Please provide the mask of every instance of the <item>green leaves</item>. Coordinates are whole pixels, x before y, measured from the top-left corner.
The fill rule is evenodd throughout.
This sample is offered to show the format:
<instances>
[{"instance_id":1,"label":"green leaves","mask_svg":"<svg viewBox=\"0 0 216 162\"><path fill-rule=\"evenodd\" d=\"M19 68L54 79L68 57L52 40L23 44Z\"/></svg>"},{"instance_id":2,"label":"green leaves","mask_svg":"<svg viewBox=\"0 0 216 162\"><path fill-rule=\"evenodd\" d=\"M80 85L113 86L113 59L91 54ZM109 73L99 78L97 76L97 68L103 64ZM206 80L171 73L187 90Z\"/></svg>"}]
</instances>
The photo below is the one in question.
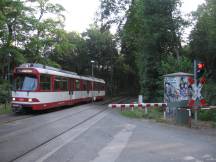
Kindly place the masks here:
<instances>
[{"instance_id":1,"label":"green leaves","mask_svg":"<svg viewBox=\"0 0 216 162\"><path fill-rule=\"evenodd\" d=\"M198 10L194 14L195 19L196 18L197 22L190 36L190 40L191 54L192 57L200 60L201 61L205 62L207 70L207 73L208 77L214 79L212 80L216 80L216 64L215 66L216 58L216 53L215 55L216 47L215 48L216 40L216 18L215 20L216 12L216 2L213 0L207 0L205 4L201 5Z\"/></svg>"},{"instance_id":2,"label":"green leaves","mask_svg":"<svg viewBox=\"0 0 216 162\"><path fill-rule=\"evenodd\" d=\"M122 51L125 55L126 59L130 65L135 71L139 71L139 76L134 76L135 78L139 78L140 88L141 86L141 92L145 97L145 101L157 101L161 97L162 81L161 75L163 75L161 68L161 62L170 56L176 56L172 61L179 59L180 47L181 49L179 32L182 21L179 17L178 10L177 8L179 4L179 0L166 0L162 1L154 0L138 0L136 1L132 1L126 23L123 30L121 35L122 41ZM171 68L169 64L164 64L164 68Z\"/></svg>"},{"instance_id":3,"label":"green leaves","mask_svg":"<svg viewBox=\"0 0 216 162\"><path fill-rule=\"evenodd\" d=\"M11 87L10 83L4 80L0 80L0 103L8 103L6 102L10 101L11 95L11 90L10 92Z\"/></svg>"},{"instance_id":4,"label":"green leaves","mask_svg":"<svg viewBox=\"0 0 216 162\"><path fill-rule=\"evenodd\" d=\"M161 65L161 73L164 74L168 74L178 72L193 73L193 66L192 61L188 58L184 56L181 56L178 61L174 56L170 56L166 57L166 58L162 60Z\"/></svg>"},{"instance_id":5,"label":"green leaves","mask_svg":"<svg viewBox=\"0 0 216 162\"><path fill-rule=\"evenodd\" d=\"M196 21L195 26L190 35L190 55L192 59L196 59L201 61L205 63L206 67L206 69L207 85L204 87L205 91L204 91L206 99L207 99L209 104L215 104L215 92L216 71L216 52L215 54L216 48L216 18L215 20L216 14L216 1L212 0L206 0L206 1L203 5L199 6L198 10L197 11L193 13L194 18Z\"/></svg>"}]
</instances>

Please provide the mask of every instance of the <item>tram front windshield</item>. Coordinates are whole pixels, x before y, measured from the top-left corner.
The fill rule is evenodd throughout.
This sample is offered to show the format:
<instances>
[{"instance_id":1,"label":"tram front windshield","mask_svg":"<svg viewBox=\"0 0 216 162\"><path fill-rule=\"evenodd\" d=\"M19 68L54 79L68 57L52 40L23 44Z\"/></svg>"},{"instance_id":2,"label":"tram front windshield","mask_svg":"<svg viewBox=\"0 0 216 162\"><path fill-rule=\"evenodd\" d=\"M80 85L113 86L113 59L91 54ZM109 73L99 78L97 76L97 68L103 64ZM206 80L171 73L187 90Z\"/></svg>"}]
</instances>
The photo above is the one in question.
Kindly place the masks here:
<instances>
[{"instance_id":1,"label":"tram front windshield","mask_svg":"<svg viewBox=\"0 0 216 162\"><path fill-rule=\"evenodd\" d=\"M16 90L31 91L32 91L36 90L37 86L37 78L35 76L29 75L19 75L15 78L15 82L14 89Z\"/></svg>"}]
</instances>

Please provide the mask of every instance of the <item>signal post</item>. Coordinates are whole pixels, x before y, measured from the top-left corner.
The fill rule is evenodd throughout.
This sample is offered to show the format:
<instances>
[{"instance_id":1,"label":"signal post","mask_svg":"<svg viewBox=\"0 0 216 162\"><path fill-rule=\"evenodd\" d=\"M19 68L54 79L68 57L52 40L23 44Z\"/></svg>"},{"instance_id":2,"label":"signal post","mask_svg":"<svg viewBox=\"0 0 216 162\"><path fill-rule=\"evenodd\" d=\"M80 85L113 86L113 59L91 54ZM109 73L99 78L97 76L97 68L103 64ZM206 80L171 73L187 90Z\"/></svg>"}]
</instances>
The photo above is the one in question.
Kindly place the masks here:
<instances>
[{"instance_id":1,"label":"signal post","mask_svg":"<svg viewBox=\"0 0 216 162\"><path fill-rule=\"evenodd\" d=\"M199 62L195 60L194 61L194 91L195 89L194 93L195 93L193 98L194 102L194 105L190 105L194 107L195 112L194 116L195 114L195 121L197 121L198 115L197 113L200 106L204 106L206 105L206 101L203 98L201 94L201 90L206 81L204 74L205 72L205 64L201 62ZM198 102L199 104L199 105L197 104Z\"/></svg>"}]
</instances>

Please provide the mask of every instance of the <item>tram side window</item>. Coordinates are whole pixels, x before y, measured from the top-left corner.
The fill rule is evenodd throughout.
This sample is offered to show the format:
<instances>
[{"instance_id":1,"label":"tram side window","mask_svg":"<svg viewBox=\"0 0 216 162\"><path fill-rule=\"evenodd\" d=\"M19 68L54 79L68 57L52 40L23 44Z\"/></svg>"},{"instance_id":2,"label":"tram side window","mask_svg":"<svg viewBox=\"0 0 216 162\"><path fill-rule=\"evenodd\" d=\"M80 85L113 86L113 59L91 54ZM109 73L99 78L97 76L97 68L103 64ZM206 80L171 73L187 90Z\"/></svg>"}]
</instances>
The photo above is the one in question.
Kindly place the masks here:
<instances>
[{"instance_id":1,"label":"tram side window","mask_svg":"<svg viewBox=\"0 0 216 162\"><path fill-rule=\"evenodd\" d=\"M75 90L78 90L76 91L80 90L80 82L81 81L77 80L75 82Z\"/></svg>"},{"instance_id":2,"label":"tram side window","mask_svg":"<svg viewBox=\"0 0 216 162\"><path fill-rule=\"evenodd\" d=\"M87 89L87 81L83 81L83 91L86 91Z\"/></svg>"},{"instance_id":3,"label":"tram side window","mask_svg":"<svg viewBox=\"0 0 216 162\"><path fill-rule=\"evenodd\" d=\"M97 91L100 91L100 83L97 83Z\"/></svg>"},{"instance_id":4,"label":"tram side window","mask_svg":"<svg viewBox=\"0 0 216 162\"><path fill-rule=\"evenodd\" d=\"M103 83L98 83L99 85L99 91L103 91L104 87L103 89Z\"/></svg>"},{"instance_id":5,"label":"tram side window","mask_svg":"<svg viewBox=\"0 0 216 162\"><path fill-rule=\"evenodd\" d=\"M87 82L87 86L89 91L93 90L92 89L92 88L91 85L92 87L92 82L88 81Z\"/></svg>"},{"instance_id":6,"label":"tram side window","mask_svg":"<svg viewBox=\"0 0 216 162\"><path fill-rule=\"evenodd\" d=\"M67 91L68 89L68 80L66 78L56 77L54 81L54 90L57 91Z\"/></svg>"},{"instance_id":7,"label":"tram side window","mask_svg":"<svg viewBox=\"0 0 216 162\"><path fill-rule=\"evenodd\" d=\"M65 78L64 77L61 81L61 90L66 91L68 90L68 80Z\"/></svg>"},{"instance_id":8,"label":"tram side window","mask_svg":"<svg viewBox=\"0 0 216 162\"><path fill-rule=\"evenodd\" d=\"M59 77L55 77L54 84L54 90L57 91L61 90L61 87L60 89L61 85L61 78Z\"/></svg>"},{"instance_id":9,"label":"tram side window","mask_svg":"<svg viewBox=\"0 0 216 162\"><path fill-rule=\"evenodd\" d=\"M98 83L94 82L94 91L97 91L97 84Z\"/></svg>"},{"instance_id":10,"label":"tram side window","mask_svg":"<svg viewBox=\"0 0 216 162\"><path fill-rule=\"evenodd\" d=\"M40 78L40 89L43 90L51 90L51 77L48 75L41 75Z\"/></svg>"},{"instance_id":11,"label":"tram side window","mask_svg":"<svg viewBox=\"0 0 216 162\"><path fill-rule=\"evenodd\" d=\"M72 78L71 80L70 83L71 81L70 86L70 90L73 91L74 89L74 80Z\"/></svg>"},{"instance_id":12,"label":"tram side window","mask_svg":"<svg viewBox=\"0 0 216 162\"><path fill-rule=\"evenodd\" d=\"M93 88L97 91L99 91L99 83L97 82L95 82L95 88Z\"/></svg>"}]
</instances>

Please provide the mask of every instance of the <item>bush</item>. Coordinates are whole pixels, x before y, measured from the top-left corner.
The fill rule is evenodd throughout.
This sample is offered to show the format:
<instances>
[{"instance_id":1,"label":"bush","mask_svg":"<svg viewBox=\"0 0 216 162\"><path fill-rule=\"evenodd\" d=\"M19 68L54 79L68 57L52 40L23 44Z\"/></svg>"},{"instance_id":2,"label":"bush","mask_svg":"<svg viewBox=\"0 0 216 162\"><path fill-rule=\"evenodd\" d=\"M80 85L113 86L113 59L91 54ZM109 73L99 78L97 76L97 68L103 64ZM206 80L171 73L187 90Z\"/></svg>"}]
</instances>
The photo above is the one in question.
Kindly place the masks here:
<instances>
[{"instance_id":1,"label":"bush","mask_svg":"<svg viewBox=\"0 0 216 162\"><path fill-rule=\"evenodd\" d=\"M7 103L8 104L0 104L0 114L7 114L12 112L11 105Z\"/></svg>"},{"instance_id":2,"label":"bush","mask_svg":"<svg viewBox=\"0 0 216 162\"><path fill-rule=\"evenodd\" d=\"M216 123L216 110L202 110L198 112L198 119L204 121L215 121Z\"/></svg>"},{"instance_id":3,"label":"bush","mask_svg":"<svg viewBox=\"0 0 216 162\"><path fill-rule=\"evenodd\" d=\"M204 86L202 91L204 95L203 95L206 100L207 100L207 104L210 105L216 105L216 92L215 94L216 90L216 84L215 82L211 80L207 80L207 82Z\"/></svg>"},{"instance_id":4,"label":"bush","mask_svg":"<svg viewBox=\"0 0 216 162\"><path fill-rule=\"evenodd\" d=\"M11 86L9 82L5 80L0 80L0 103L5 103L10 102L11 98Z\"/></svg>"}]
</instances>

